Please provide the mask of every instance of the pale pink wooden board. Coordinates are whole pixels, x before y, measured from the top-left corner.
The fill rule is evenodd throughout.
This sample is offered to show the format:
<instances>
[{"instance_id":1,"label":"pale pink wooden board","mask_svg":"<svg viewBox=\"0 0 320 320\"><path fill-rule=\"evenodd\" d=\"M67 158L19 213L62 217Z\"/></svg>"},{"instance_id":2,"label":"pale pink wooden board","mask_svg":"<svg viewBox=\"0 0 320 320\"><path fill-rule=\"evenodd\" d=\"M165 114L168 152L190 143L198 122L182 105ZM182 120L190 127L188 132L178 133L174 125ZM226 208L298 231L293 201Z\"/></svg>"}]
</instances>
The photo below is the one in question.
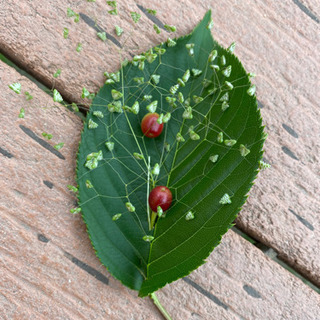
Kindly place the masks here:
<instances>
[{"instance_id":1,"label":"pale pink wooden board","mask_svg":"<svg viewBox=\"0 0 320 320\"><path fill-rule=\"evenodd\" d=\"M262 113L269 137L265 146L265 158L272 165L272 169L261 174L242 213L237 221L238 226L255 238L276 250L282 258L316 284L320 286L320 262L319 199L316 195L320 192L318 156L320 152L319 141L319 81L315 70L319 70L319 47L320 27L316 19L319 14L319 3L304 0L298 7L297 1L242 1L228 0L221 2L172 1L168 2L144 1L138 3L145 8L157 9L160 22L177 25L178 31L172 37L189 33L202 17L207 9L212 8L214 23L213 34L225 47L235 40L237 44L236 53L249 71L253 71L258 75L256 79L258 98L263 108ZM83 15L78 24L66 16L68 7L89 17L97 26L115 37L114 25L118 24L126 30L119 42L127 41L123 56L145 50L167 38L169 34L164 31L158 37L153 30L153 22L146 17L133 1L119 1L119 16L111 16L106 11L111 9L103 0L94 3L65 1L60 1L42 3L31 1L4 3L0 15L0 50L50 87L53 83L68 101L79 102L83 85L91 91L96 91L104 83L103 71L116 71L119 66L119 48L110 40L104 43L96 37L96 31ZM142 16L140 22L135 26L128 11L138 11ZM58 68L62 69L61 75L55 82L52 76ZM69 39L64 39L62 35L64 26L69 28ZM78 42L83 43L83 50L80 54L75 51Z\"/></svg>"},{"instance_id":2,"label":"pale pink wooden board","mask_svg":"<svg viewBox=\"0 0 320 320\"><path fill-rule=\"evenodd\" d=\"M140 1L145 8L157 8L160 21L178 26L178 36L190 32L210 6L213 10L214 26L213 34L225 47L236 39L237 45L236 52L248 70L257 73L258 100L263 104L262 113L269 137L266 143L265 159L272 164L272 169L261 173L237 222L240 227L254 237L272 247L287 261L316 284L320 285L319 224L319 133L319 80L316 72L319 68L319 24L304 12L292 1L275 2L271 1L241 2L228 0L220 3L207 2L171 1L170 5L153 1ZM75 200L64 186L74 181L75 158L81 125L76 117L60 108L50 108L52 101L50 97L39 92L33 85L5 66L0 71L2 94L1 102L6 101L6 108L1 108L1 133L0 147L13 154L15 158L1 157L0 173L6 201L0 201L0 210L5 213L5 228L13 229L16 240L16 255L5 259L8 266L15 266L21 255L25 255L20 267L37 265L38 272L30 269L30 276L39 277L39 287L48 285L43 274L46 270L46 263L40 262L42 245L50 247L48 258L52 263L58 263L56 268L67 268L65 280L72 275L71 281L77 282L72 292L87 284L78 280L79 272L92 282L89 301L97 300L96 286L106 287L65 258L64 252L68 252L108 276L113 293L102 292L119 303L125 298L134 314L160 317L150 302L141 300L110 277L94 256L81 219L68 213ZM160 36L151 31L153 23L143 15L140 24L134 25L127 12L133 10L141 13L134 2L119 2L121 19L107 14L108 7L103 0L95 3L80 2L77 8L73 2L58 1L42 3L27 1L3 4L0 14L0 50L50 87L54 81L52 75L59 67L63 71L54 84L68 100L79 102L83 85L93 92L103 83L103 71L115 71L119 65L116 46L109 41L106 45L95 37L96 32L82 20L77 24L65 15L68 6L97 20L98 25L115 36L113 26L117 23L126 29L134 27L128 43L130 52L137 52L134 47L144 50L169 37L163 30ZM260 264L266 269L252 274L260 279L254 286L259 292L265 290L263 282L268 270L275 270L278 277L267 284L266 297L274 293L292 300L293 317L306 313L311 320L319 308L319 299L299 281L295 280L272 262L263 259L249 243L244 246L251 253L244 263L240 256L237 263L228 256L227 252L239 252L240 237L232 235L236 240L218 259L231 267L241 263L243 272ZM167 287L159 294L177 315L186 318L189 313L195 320L202 304L207 306L203 312L221 312L221 318L232 319L237 316L218 306L181 280ZM15 299L15 291L8 291L9 303L3 304L13 309L19 300L18 314L33 317L42 311L32 298L38 289L17 280L17 269L10 277L7 271L0 274L10 284L18 281L21 286L21 299ZM230 280L230 286L238 288L225 303L251 319L258 311L264 314L256 299L249 299L242 291L247 279L243 277L238 287L233 284L237 279ZM40 137L43 130L52 133L56 143L63 141L67 145L60 151L67 159L61 160L35 142L22 131L19 124L31 129ZM228 297L228 286L223 290L223 285L229 282L223 276L224 272L218 271L219 277L207 283L206 264L193 279L220 298ZM18 81L36 97L29 104L8 89L7 84ZM186 303L184 312L180 314L179 302L172 298L178 289ZM301 2L319 18L319 5L312 1ZM26 109L26 120L17 119L21 105L30 105ZM278 303L280 309L289 303L285 300L272 301L265 298L262 303ZM47 244L39 243L37 233L44 234L50 240ZM63 306L66 315L78 305L71 297L70 308ZM63 26L70 29L69 39L62 39ZM79 54L75 50L78 41L83 43L83 51ZM45 295L41 298L49 303L50 308L55 304ZM282 282L283 291L277 291L276 281ZM53 181L54 186L49 190L44 181ZM292 286L297 287L297 294L290 297ZM302 309L299 300L311 302ZM32 253L25 252L31 242ZM37 254L38 260L34 261L31 254ZM109 310L111 304L105 303L105 310ZM89 318L92 311L84 309ZM8 241L0 249L5 251ZM31 308L23 312L23 305ZM221 280L221 286L212 286Z\"/></svg>"}]
</instances>

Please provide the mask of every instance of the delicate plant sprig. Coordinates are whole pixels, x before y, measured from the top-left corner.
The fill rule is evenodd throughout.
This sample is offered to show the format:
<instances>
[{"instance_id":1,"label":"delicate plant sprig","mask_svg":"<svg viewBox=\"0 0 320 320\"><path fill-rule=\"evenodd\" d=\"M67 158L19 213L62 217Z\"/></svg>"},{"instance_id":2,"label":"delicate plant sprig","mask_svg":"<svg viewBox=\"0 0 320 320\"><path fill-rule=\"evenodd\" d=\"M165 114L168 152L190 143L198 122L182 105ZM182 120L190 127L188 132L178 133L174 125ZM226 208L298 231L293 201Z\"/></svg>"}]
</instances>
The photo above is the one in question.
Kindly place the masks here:
<instances>
[{"instance_id":1,"label":"delicate plant sprig","mask_svg":"<svg viewBox=\"0 0 320 320\"><path fill-rule=\"evenodd\" d=\"M256 90L256 86L255 85L251 85L247 91L248 95L253 96L254 95Z\"/></svg>"},{"instance_id":2,"label":"delicate plant sprig","mask_svg":"<svg viewBox=\"0 0 320 320\"><path fill-rule=\"evenodd\" d=\"M230 53L234 53L235 47L236 47L236 43L234 42L232 43L231 44L227 49L228 52Z\"/></svg>"},{"instance_id":3,"label":"delicate plant sprig","mask_svg":"<svg viewBox=\"0 0 320 320\"><path fill-rule=\"evenodd\" d=\"M113 10L109 10L108 13L111 15L118 15L118 10L116 9L111 9Z\"/></svg>"},{"instance_id":4,"label":"delicate plant sprig","mask_svg":"<svg viewBox=\"0 0 320 320\"><path fill-rule=\"evenodd\" d=\"M26 100L29 101L33 99L33 97L29 92L25 91Z\"/></svg>"},{"instance_id":5,"label":"delicate plant sprig","mask_svg":"<svg viewBox=\"0 0 320 320\"><path fill-rule=\"evenodd\" d=\"M87 188L89 189L93 188L93 186L90 180L86 180L86 184L85 182Z\"/></svg>"},{"instance_id":6,"label":"delicate plant sprig","mask_svg":"<svg viewBox=\"0 0 320 320\"><path fill-rule=\"evenodd\" d=\"M97 36L103 41L106 41L107 39L106 32L97 32Z\"/></svg>"},{"instance_id":7,"label":"delicate plant sprig","mask_svg":"<svg viewBox=\"0 0 320 320\"><path fill-rule=\"evenodd\" d=\"M135 159L139 160L143 160L144 158L144 156L142 154L134 152L133 155Z\"/></svg>"},{"instance_id":8,"label":"delicate plant sprig","mask_svg":"<svg viewBox=\"0 0 320 320\"><path fill-rule=\"evenodd\" d=\"M91 129L96 129L98 127L98 123L95 122L91 119L89 119L88 124L88 128Z\"/></svg>"},{"instance_id":9,"label":"delicate plant sprig","mask_svg":"<svg viewBox=\"0 0 320 320\"><path fill-rule=\"evenodd\" d=\"M61 73L61 69L60 68L58 69L57 70L53 75L54 78L58 78L59 77Z\"/></svg>"},{"instance_id":10,"label":"delicate plant sprig","mask_svg":"<svg viewBox=\"0 0 320 320\"><path fill-rule=\"evenodd\" d=\"M154 82L152 83L156 85L159 84L160 78L162 76L154 74L151 76L151 81Z\"/></svg>"},{"instance_id":11,"label":"delicate plant sprig","mask_svg":"<svg viewBox=\"0 0 320 320\"><path fill-rule=\"evenodd\" d=\"M25 109L23 108L21 108L19 114L19 118L24 118L25 116Z\"/></svg>"},{"instance_id":12,"label":"delicate plant sprig","mask_svg":"<svg viewBox=\"0 0 320 320\"><path fill-rule=\"evenodd\" d=\"M196 77L200 76L202 74L202 70L201 70L194 68L191 70L193 76Z\"/></svg>"},{"instance_id":13,"label":"delicate plant sprig","mask_svg":"<svg viewBox=\"0 0 320 320\"><path fill-rule=\"evenodd\" d=\"M227 204L231 204L232 202L230 197L229 194L225 193L220 200L219 203L224 205Z\"/></svg>"},{"instance_id":14,"label":"delicate plant sprig","mask_svg":"<svg viewBox=\"0 0 320 320\"><path fill-rule=\"evenodd\" d=\"M133 203L128 202L125 204L128 211L131 212L135 212L135 207L131 204Z\"/></svg>"},{"instance_id":15,"label":"delicate plant sprig","mask_svg":"<svg viewBox=\"0 0 320 320\"><path fill-rule=\"evenodd\" d=\"M95 94L93 93L91 93L84 87L83 86L81 98L85 99L86 98L90 99L92 100L95 96Z\"/></svg>"},{"instance_id":16,"label":"delicate plant sprig","mask_svg":"<svg viewBox=\"0 0 320 320\"><path fill-rule=\"evenodd\" d=\"M96 169L98 165L98 161L102 160L103 158L102 150L101 150L97 152L93 152L87 155L86 160L85 167L86 167L91 170Z\"/></svg>"},{"instance_id":17,"label":"delicate plant sprig","mask_svg":"<svg viewBox=\"0 0 320 320\"><path fill-rule=\"evenodd\" d=\"M188 211L185 217L185 218L187 221L192 220L195 218L194 212L190 211Z\"/></svg>"},{"instance_id":18,"label":"delicate plant sprig","mask_svg":"<svg viewBox=\"0 0 320 320\"><path fill-rule=\"evenodd\" d=\"M224 144L229 147L231 147L237 143L237 141L233 139L226 139L225 141L224 139Z\"/></svg>"},{"instance_id":19,"label":"delicate plant sprig","mask_svg":"<svg viewBox=\"0 0 320 320\"><path fill-rule=\"evenodd\" d=\"M56 102L62 102L63 100L63 99L60 93L55 89L53 91L53 101Z\"/></svg>"},{"instance_id":20,"label":"delicate plant sprig","mask_svg":"<svg viewBox=\"0 0 320 320\"><path fill-rule=\"evenodd\" d=\"M149 235L145 235L144 237L143 235L143 240L147 242L152 242L154 239L154 237Z\"/></svg>"},{"instance_id":21,"label":"delicate plant sprig","mask_svg":"<svg viewBox=\"0 0 320 320\"><path fill-rule=\"evenodd\" d=\"M261 160L259 163L259 168L260 170L264 170L267 169L271 167L271 165Z\"/></svg>"},{"instance_id":22,"label":"delicate plant sprig","mask_svg":"<svg viewBox=\"0 0 320 320\"><path fill-rule=\"evenodd\" d=\"M64 145L64 143L62 142L60 143L59 143L55 145L54 146L55 149L58 150L62 149Z\"/></svg>"},{"instance_id":23,"label":"delicate plant sprig","mask_svg":"<svg viewBox=\"0 0 320 320\"><path fill-rule=\"evenodd\" d=\"M78 192L78 188L72 185L67 185L67 188L71 191L75 193L77 193Z\"/></svg>"},{"instance_id":24,"label":"delicate plant sprig","mask_svg":"<svg viewBox=\"0 0 320 320\"><path fill-rule=\"evenodd\" d=\"M186 47L188 51L188 54L193 57L194 55L194 43L190 43L186 44Z\"/></svg>"},{"instance_id":25,"label":"delicate plant sprig","mask_svg":"<svg viewBox=\"0 0 320 320\"><path fill-rule=\"evenodd\" d=\"M220 59L220 63L222 66L226 65L226 59L225 55L222 55Z\"/></svg>"},{"instance_id":26,"label":"delicate plant sprig","mask_svg":"<svg viewBox=\"0 0 320 320\"><path fill-rule=\"evenodd\" d=\"M117 2L115 1L106 1L108 5L114 8L117 8Z\"/></svg>"},{"instance_id":27,"label":"delicate plant sprig","mask_svg":"<svg viewBox=\"0 0 320 320\"><path fill-rule=\"evenodd\" d=\"M135 101L131 108L131 112L135 114L138 114L140 109L139 102L137 101Z\"/></svg>"},{"instance_id":28,"label":"delicate plant sprig","mask_svg":"<svg viewBox=\"0 0 320 320\"><path fill-rule=\"evenodd\" d=\"M211 30L213 27L213 20L211 19L208 24L207 27L207 29Z\"/></svg>"},{"instance_id":29,"label":"delicate plant sprig","mask_svg":"<svg viewBox=\"0 0 320 320\"><path fill-rule=\"evenodd\" d=\"M72 110L75 112L79 112L79 109L76 103L72 103L71 106Z\"/></svg>"},{"instance_id":30,"label":"delicate plant sprig","mask_svg":"<svg viewBox=\"0 0 320 320\"><path fill-rule=\"evenodd\" d=\"M135 12L130 12L130 14L134 22L135 23L136 23L140 20L141 16L141 15Z\"/></svg>"},{"instance_id":31,"label":"delicate plant sprig","mask_svg":"<svg viewBox=\"0 0 320 320\"><path fill-rule=\"evenodd\" d=\"M120 82L120 72L112 73L110 73L106 71L105 73L104 71L104 75L107 79L106 84L112 84L116 82Z\"/></svg>"},{"instance_id":32,"label":"delicate plant sprig","mask_svg":"<svg viewBox=\"0 0 320 320\"><path fill-rule=\"evenodd\" d=\"M223 136L223 132L219 132L217 138L217 142L219 143L223 143L224 139Z\"/></svg>"},{"instance_id":33,"label":"delicate plant sprig","mask_svg":"<svg viewBox=\"0 0 320 320\"><path fill-rule=\"evenodd\" d=\"M93 111L93 115L99 118L104 118L104 114L100 111Z\"/></svg>"},{"instance_id":34,"label":"delicate plant sprig","mask_svg":"<svg viewBox=\"0 0 320 320\"><path fill-rule=\"evenodd\" d=\"M245 145L241 144L240 143L239 149L241 156L246 157L250 152L250 151Z\"/></svg>"},{"instance_id":35,"label":"delicate plant sprig","mask_svg":"<svg viewBox=\"0 0 320 320\"><path fill-rule=\"evenodd\" d=\"M73 214L77 214L81 212L81 208L79 206L78 208L74 208L70 209L70 212Z\"/></svg>"},{"instance_id":36,"label":"delicate plant sprig","mask_svg":"<svg viewBox=\"0 0 320 320\"><path fill-rule=\"evenodd\" d=\"M228 66L220 72L222 73L225 77L230 77L232 69L232 66L230 65Z\"/></svg>"},{"instance_id":37,"label":"delicate plant sprig","mask_svg":"<svg viewBox=\"0 0 320 320\"><path fill-rule=\"evenodd\" d=\"M171 26L167 24L165 24L164 27L167 31L171 32L175 32L176 31L176 27L175 26Z\"/></svg>"},{"instance_id":38,"label":"delicate plant sprig","mask_svg":"<svg viewBox=\"0 0 320 320\"><path fill-rule=\"evenodd\" d=\"M19 83L14 83L10 85L9 84L9 88L15 92L15 93L20 94L21 92L21 84Z\"/></svg>"},{"instance_id":39,"label":"delicate plant sprig","mask_svg":"<svg viewBox=\"0 0 320 320\"><path fill-rule=\"evenodd\" d=\"M148 13L155 16L157 12L156 10L150 9L145 9L147 10L147 14Z\"/></svg>"},{"instance_id":40,"label":"delicate plant sprig","mask_svg":"<svg viewBox=\"0 0 320 320\"><path fill-rule=\"evenodd\" d=\"M71 8L67 8L67 16L70 17L75 17L74 20L75 23L78 23L80 18L80 15L72 10Z\"/></svg>"},{"instance_id":41,"label":"delicate plant sprig","mask_svg":"<svg viewBox=\"0 0 320 320\"><path fill-rule=\"evenodd\" d=\"M63 36L66 40L68 37L69 33L69 29L65 27L63 30Z\"/></svg>"},{"instance_id":42,"label":"delicate plant sprig","mask_svg":"<svg viewBox=\"0 0 320 320\"><path fill-rule=\"evenodd\" d=\"M211 155L209 158L209 159L212 163L216 163L219 157L219 155L215 154L216 155Z\"/></svg>"},{"instance_id":43,"label":"delicate plant sprig","mask_svg":"<svg viewBox=\"0 0 320 320\"><path fill-rule=\"evenodd\" d=\"M232 85L233 84L227 81L225 81L224 85L225 83L225 85L228 90L231 90L235 87Z\"/></svg>"},{"instance_id":44,"label":"delicate plant sprig","mask_svg":"<svg viewBox=\"0 0 320 320\"><path fill-rule=\"evenodd\" d=\"M49 140L51 140L53 136L52 134L49 134L45 132L42 132L42 136L48 139Z\"/></svg>"},{"instance_id":45,"label":"delicate plant sprig","mask_svg":"<svg viewBox=\"0 0 320 320\"><path fill-rule=\"evenodd\" d=\"M160 34L161 32L160 28L155 24L154 23L153 27L157 34Z\"/></svg>"},{"instance_id":46,"label":"delicate plant sprig","mask_svg":"<svg viewBox=\"0 0 320 320\"><path fill-rule=\"evenodd\" d=\"M176 45L176 41L172 40L174 39L168 38L167 41L167 46L170 47L174 47Z\"/></svg>"},{"instance_id":47,"label":"delicate plant sprig","mask_svg":"<svg viewBox=\"0 0 320 320\"><path fill-rule=\"evenodd\" d=\"M77 52L81 52L82 50L82 45L83 44L79 43L78 42L76 50Z\"/></svg>"},{"instance_id":48,"label":"delicate plant sprig","mask_svg":"<svg viewBox=\"0 0 320 320\"><path fill-rule=\"evenodd\" d=\"M117 36L120 37L122 35L123 31L123 30L120 26L116 25L115 26L115 31Z\"/></svg>"},{"instance_id":49,"label":"delicate plant sprig","mask_svg":"<svg viewBox=\"0 0 320 320\"><path fill-rule=\"evenodd\" d=\"M123 215L120 213L113 215L112 220L115 221L119 219L121 219L119 218Z\"/></svg>"},{"instance_id":50,"label":"delicate plant sprig","mask_svg":"<svg viewBox=\"0 0 320 320\"><path fill-rule=\"evenodd\" d=\"M107 148L109 151L113 151L114 149L114 142L107 141L105 144Z\"/></svg>"}]
</instances>

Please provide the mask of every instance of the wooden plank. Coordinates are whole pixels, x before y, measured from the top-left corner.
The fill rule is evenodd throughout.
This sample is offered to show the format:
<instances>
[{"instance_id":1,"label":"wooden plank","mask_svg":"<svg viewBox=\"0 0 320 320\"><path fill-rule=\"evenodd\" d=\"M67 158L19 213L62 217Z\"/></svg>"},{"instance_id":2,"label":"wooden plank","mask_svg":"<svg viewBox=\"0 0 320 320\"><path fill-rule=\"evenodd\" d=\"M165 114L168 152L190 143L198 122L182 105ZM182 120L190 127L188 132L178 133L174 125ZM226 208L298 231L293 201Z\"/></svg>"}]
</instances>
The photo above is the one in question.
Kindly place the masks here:
<instances>
[{"instance_id":1,"label":"wooden plank","mask_svg":"<svg viewBox=\"0 0 320 320\"><path fill-rule=\"evenodd\" d=\"M258 73L256 80L259 101L267 130L270 134L265 147L265 159L272 164L272 169L260 176L248 202L237 221L239 227L278 252L279 256L319 286L320 282L320 257L318 250L320 243L319 218L319 186L317 158L319 151L319 113L318 102L320 98L318 77L316 71L319 67L319 50L315 50L320 39L318 18L319 8L313 2L307 1L300 2L288 0L277 3L273 1L244 1L226 0L222 6L208 2L171 1L169 5L153 1L141 1L142 8L157 8L159 21L178 26L178 36L190 32L211 5L215 24L213 34L225 47L235 39L238 44L236 52L248 70ZM169 34L163 30L158 37L153 30L153 23L133 1L119 1L119 16L112 16L106 13L110 9L103 0L95 3L82 2L75 5L72 1L58 1L42 4L33 1L11 4L5 3L0 14L1 50L48 85L54 84L67 100L79 102L82 86L94 92L104 83L103 72L119 68L119 40L123 47L123 57L130 53L143 51L167 38ZM105 43L96 37L97 30L104 31L115 37L114 28L115 23L124 28L125 32L121 39L109 40ZM68 7L81 14L80 22L76 23L65 15ZM137 25L132 22L129 11L136 11L142 14L141 21ZM59 68L63 69L61 75L56 81L51 75ZM69 28L69 39L63 39L63 27ZM81 53L75 52L78 41L84 45ZM316 19L307 14L301 3L315 15Z\"/></svg>"},{"instance_id":2,"label":"wooden plank","mask_svg":"<svg viewBox=\"0 0 320 320\"><path fill-rule=\"evenodd\" d=\"M319 2L310 0L293 0L294 3L311 19L317 23L320 23L320 7Z\"/></svg>"},{"instance_id":3,"label":"wooden plank","mask_svg":"<svg viewBox=\"0 0 320 320\"><path fill-rule=\"evenodd\" d=\"M65 186L74 183L75 157L80 136L81 122L74 114L51 102L51 98L24 77L0 61L0 100L4 102L0 111L1 130L0 143L1 152L0 181L1 190L0 215L0 312L2 319L124 319L161 319L160 315L149 299L140 299L135 292L127 289L110 275L95 256L80 215L71 215L68 210L75 205L75 199ZM158 297L175 319L212 319L213 315L217 319L314 319L320 310L319 296L312 290L231 230L223 239L221 244L208 259L208 263L187 277L171 284L159 291ZM62 141L66 143L59 154L52 152L48 146ZM23 88L19 96L7 87L14 82L19 82ZM49 142L43 139L41 132L53 133L53 138ZM28 102L22 94L26 89L35 98ZM20 107L25 106L25 119L18 119Z\"/></svg>"},{"instance_id":4,"label":"wooden plank","mask_svg":"<svg viewBox=\"0 0 320 320\"><path fill-rule=\"evenodd\" d=\"M188 311L191 309L194 319L283 319L317 319L320 311L320 298L318 294L308 288L303 288L297 279L280 266L269 259L258 249L230 230L223 238L221 243L209 257L207 263L198 269L186 278L170 285L161 291L158 295L172 313L174 319L189 319ZM218 316L212 306L217 305L228 314ZM177 302L172 296L178 297L180 307L176 309ZM193 288L190 294L187 284ZM187 310L182 316L181 309ZM313 300L306 301L309 297ZM202 293L206 298L201 297Z\"/></svg>"}]
</instances>

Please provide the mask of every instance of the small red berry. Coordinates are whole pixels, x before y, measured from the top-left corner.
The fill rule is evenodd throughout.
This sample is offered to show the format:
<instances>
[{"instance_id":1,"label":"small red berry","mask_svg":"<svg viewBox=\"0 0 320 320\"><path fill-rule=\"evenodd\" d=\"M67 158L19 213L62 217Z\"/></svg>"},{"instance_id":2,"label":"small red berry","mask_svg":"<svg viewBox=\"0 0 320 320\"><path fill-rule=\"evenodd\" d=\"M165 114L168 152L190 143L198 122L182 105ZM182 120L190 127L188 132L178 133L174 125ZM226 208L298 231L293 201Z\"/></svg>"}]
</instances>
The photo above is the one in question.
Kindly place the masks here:
<instances>
[{"instance_id":1,"label":"small red berry","mask_svg":"<svg viewBox=\"0 0 320 320\"><path fill-rule=\"evenodd\" d=\"M161 133L163 129L163 123L159 124L157 121L158 117L159 119L159 114L157 113L147 113L142 120L141 124L141 128L143 133L146 137L153 138L158 137Z\"/></svg>"},{"instance_id":2,"label":"small red berry","mask_svg":"<svg viewBox=\"0 0 320 320\"><path fill-rule=\"evenodd\" d=\"M157 186L150 192L149 197L149 204L152 211L157 212L157 208L159 205L162 209L164 211L168 210L171 204L172 200L172 194L169 188L168 188L164 186Z\"/></svg>"}]
</instances>

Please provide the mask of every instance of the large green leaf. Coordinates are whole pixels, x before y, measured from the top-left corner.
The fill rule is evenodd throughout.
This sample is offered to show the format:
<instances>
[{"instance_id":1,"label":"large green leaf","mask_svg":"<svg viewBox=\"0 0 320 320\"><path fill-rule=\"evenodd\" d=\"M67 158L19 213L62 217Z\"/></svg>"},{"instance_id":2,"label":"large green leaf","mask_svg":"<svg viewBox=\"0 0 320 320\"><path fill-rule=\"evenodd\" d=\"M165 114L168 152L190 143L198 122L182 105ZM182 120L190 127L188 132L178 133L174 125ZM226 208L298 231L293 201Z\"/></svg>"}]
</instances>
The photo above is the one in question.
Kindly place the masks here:
<instances>
[{"instance_id":1,"label":"large green leaf","mask_svg":"<svg viewBox=\"0 0 320 320\"><path fill-rule=\"evenodd\" d=\"M231 225L244 202L258 170L258 164L261 159L264 135L260 115L249 78L238 59L232 54L232 48L224 49L213 40L210 30L211 14L209 11L191 35L161 45L122 67L119 76L110 73L108 82L115 82L103 86L93 101L83 132L78 157L78 177L80 205L92 243L100 260L114 276L127 286L138 291L140 296L147 295L168 283L188 274L201 265ZM149 231L147 198L150 190L157 185L166 185L172 190L174 201L165 218L158 219L153 230ZM154 139L143 137L140 126L141 120L147 112L147 106L154 101L158 101L157 112L165 114L170 113L171 117L160 136ZM150 170L157 162L160 166L159 176L150 174ZM184 85L181 81L187 70L191 71L190 79ZM140 108L138 115L130 109L138 100ZM127 201L136 208L132 213L126 206ZM192 110L192 120L185 116L188 110ZM146 235L154 237L152 242L145 241ZM109 148L105 142L114 142L114 148ZM185 141L176 140L179 132ZM138 161L136 153L144 156ZM166 53L160 54L159 49L165 49ZM115 214L122 214L116 221ZM142 64L143 56L148 58Z\"/></svg>"}]
</instances>

